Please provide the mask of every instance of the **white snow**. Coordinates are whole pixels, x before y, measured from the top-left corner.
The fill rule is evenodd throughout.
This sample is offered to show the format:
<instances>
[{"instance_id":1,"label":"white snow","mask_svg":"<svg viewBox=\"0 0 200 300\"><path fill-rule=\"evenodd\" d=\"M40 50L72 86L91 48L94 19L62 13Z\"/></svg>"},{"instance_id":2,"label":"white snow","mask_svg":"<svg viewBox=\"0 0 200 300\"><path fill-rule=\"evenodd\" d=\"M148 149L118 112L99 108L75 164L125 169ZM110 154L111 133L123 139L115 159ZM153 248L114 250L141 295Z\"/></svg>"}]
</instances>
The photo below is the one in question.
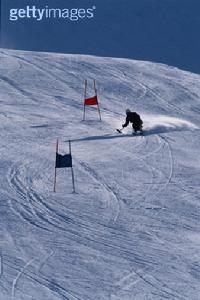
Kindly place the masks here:
<instances>
[{"instance_id":1,"label":"white snow","mask_svg":"<svg viewBox=\"0 0 200 300\"><path fill-rule=\"evenodd\" d=\"M200 186L199 182L200 166L200 136L199 132L200 94L200 76L161 64L131 60L85 56L15 51L0 49L0 148L0 176L0 300L56 300L60 299L103 300L183 299L192 300L200 300L200 213ZM72 194L71 169L57 169L57 192L53 193L56 139L59 138L59 153L68 153L68 140L71 138L76 190L76 194ZM138 111L144 122L144 136L132 136L130 125L121 136L116 131L124 121L126 108ZM88 96L93 95L93 79L96 79L103 122L98 121L98 115L95 107L87 108L86 121L82 121L83 115L84 79L88 79L89 87Z\"/></svg>"}]
</instances>

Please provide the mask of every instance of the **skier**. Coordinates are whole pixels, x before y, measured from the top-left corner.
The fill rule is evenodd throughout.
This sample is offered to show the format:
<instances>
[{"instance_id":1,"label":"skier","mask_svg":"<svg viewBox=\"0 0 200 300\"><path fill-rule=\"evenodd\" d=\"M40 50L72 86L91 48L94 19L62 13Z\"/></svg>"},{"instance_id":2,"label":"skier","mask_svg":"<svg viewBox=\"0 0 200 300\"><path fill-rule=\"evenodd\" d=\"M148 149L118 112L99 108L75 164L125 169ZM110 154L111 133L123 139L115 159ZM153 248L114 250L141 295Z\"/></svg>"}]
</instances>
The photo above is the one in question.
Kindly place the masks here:
<instances>
[{"instance_id":1,"label":"skier","mask_svg":"<svg viewBox=\"0 0 200 300\"><path fill-rule=\"evenodd\" d=\"M131 112L130 109L126 109L126 122L122 125L122 129L123 128L128 126L129 122L132 123L133 132L141 131L139 132L143 133L142 127L143 123L143 122L140 117L140 115L135 112Z\"/></svg>"}]
</instances>

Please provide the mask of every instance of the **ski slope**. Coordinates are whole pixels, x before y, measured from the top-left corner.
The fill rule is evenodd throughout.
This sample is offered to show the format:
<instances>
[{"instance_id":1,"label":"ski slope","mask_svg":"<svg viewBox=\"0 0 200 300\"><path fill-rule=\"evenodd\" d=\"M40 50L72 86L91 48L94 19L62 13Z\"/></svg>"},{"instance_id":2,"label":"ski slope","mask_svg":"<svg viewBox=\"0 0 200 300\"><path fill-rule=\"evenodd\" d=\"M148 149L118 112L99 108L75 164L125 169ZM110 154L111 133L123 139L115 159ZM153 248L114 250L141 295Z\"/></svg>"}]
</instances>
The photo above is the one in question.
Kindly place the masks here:
<instances>
[{"instance_id":1,"label":"ski slope","mask_svg":"<svg viewBox=\"0 0 200 300\"><path fill-rule=\"evenodd\" d=\"M199 183L200 165L200 99L200 76L161 64L123 59L16 51L0 49L0 166L0 300L56 300L60 299L79 300L151 300L165 299L196 300L200 299L200 187ZM59 153L68 153L68 140L72 140L72 151L76 190L73 195L70 169L57 169L57 192L53 193L56 139L59 138ZM124 121L126 108L138 111L144 122L144 136L131 136L131 127L126 128L121 136L116 131ZM87 108L86 121L82 122L83 114L84 79L88 80L88 97L93 95L93 79L96 79L102 118L100 123L95 107Z\"/></svg>"}]
</instances>

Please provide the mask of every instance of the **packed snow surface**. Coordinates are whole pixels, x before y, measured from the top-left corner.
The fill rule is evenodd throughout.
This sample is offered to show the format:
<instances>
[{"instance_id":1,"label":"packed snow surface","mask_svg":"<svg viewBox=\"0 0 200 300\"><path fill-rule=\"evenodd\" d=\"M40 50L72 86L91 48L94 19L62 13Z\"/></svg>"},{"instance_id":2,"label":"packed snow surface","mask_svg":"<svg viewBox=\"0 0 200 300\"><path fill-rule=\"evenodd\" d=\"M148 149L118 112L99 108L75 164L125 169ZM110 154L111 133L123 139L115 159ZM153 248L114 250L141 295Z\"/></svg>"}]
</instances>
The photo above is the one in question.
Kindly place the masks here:
<instances>
[{"instance_id":1,"label":"packed snow surface","mask_svg":"<svg viewBox=\"0 0 200 300\"><path fill-rule=\"evenodd\" d=\"M200 299L200 141L200 76L161 64L121 59L103 58L87 56L14 51L0 49L0 164L0 300L56 300L60 299L79 300L150 300L167 299L196 300ZM68 139L71 141L76 193L72 193L71 168L57 169L57 180L56 193L53 192L56 142L57 137L59 141L59 153L63 154L68 153ZM130 125L120 135L116 130L125 121L125 108L137 111L144 122L144 135L133 136ZM88 80L88 97L93 96L93 78L96 81L102 121L99 121L96 107L86 107L86 120L83 121L84 79Z\"/></svg>"}]
</instances>

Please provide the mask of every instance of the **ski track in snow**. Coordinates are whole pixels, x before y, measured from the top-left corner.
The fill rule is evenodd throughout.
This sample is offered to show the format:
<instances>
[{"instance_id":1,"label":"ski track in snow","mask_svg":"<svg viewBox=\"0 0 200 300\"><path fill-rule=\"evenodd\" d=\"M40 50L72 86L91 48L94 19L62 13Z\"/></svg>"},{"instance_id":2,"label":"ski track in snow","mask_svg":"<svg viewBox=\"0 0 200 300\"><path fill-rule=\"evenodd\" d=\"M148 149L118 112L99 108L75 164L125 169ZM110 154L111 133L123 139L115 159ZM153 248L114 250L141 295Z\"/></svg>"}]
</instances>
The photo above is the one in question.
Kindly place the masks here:
<instances>
[{"instance_id":1,"label":"ski track in snow","mask_svg":"<svg viewBox=\"0 0 200 300\"><path fill-rule=\"evenodd\" d=\"M114 222L116 222L120 213L121 205L121 201L117 194L113 191L111 187L107 184L105 182L94 170L85 163L84 162L80 162L81 167L91 175L89 176L91 176L97 180L97 182L101 184L108 192L108 193L112 195L115 200L116 205L114 206L117 207L113 210L115 211L115 215L113 219Z\"/></svg>"},{"instance_id":2,"label":"ski track in snow","mask_svg":"<svg viewBox=\"0 0 200 300\"><path fill-rule=\"evenodd\" d=\"M12 57L14 57L18 59L19 60L20 60L26 64L27 64L39 71L43 73L44 73L45 76L53 78L55 80L59 80L57 81L61 82L66 85L69 90L68 82L64 80L64 79L59 76L55 75L56 74L48 69L48 71L40 65L37 64L33 62L19 56L12 55Z\"/></svg>"},{"instance_id":3,"label":"ski track in snow","mask_svg":"<svg viewBox=\"0 0 200 300\"><path fill-rule=\"evenodd\" d=\"M7 179L11 188L15 193L19 194L20 198L25 201L21 201L11 200L11 206L14 211L23 219L31 224L36 226L42 229L44 229L48 230L48 226L43 225L43 221L46 221L49 225L51 224L53 225L43 213L44 211L46 212L45 206L41 205L41 201L37 195L35 196L31 191L27 185L28 184L21 181L19 174L19 164L16 165L12 166L8 174ZM39 206L39 209L36 207Z\"/></svg>"},{"instance_id":4,"label":"ski track in snow","mask_svg":"<svg viewBox=\"0 0 200 300\"><path fill-rule=\"evenodd\" d=\"M43 289L47 289L51 291L58 296L61 296L61 299L72 300L81 300L81 298L77 296L76 296L69 290L64 289L62 286L44 276L39 273L38 274L29 269L29 268L36 259L37 258L34 258L30 260L21 268L19 266L15 266L14 268L17 272L17 276L13 279L12 285L11 296L13 300L16 298L16 290L18 290L18 293L22 294L31 299L35 299L36 298L30 295L29 295L24 291L19 288L20 278L23 283L22 277L23 277L34 282L38 285ZM7 259L6 263L5 264L10 267L12 267L11 262Z\"/></svg>"},{"instance_id":5,"label":"ski track in snow","mask_svg":"<svg viewBox=\"0 0 200 300\"><path fill-rule=\"evenodd\" d=\"M33 188L28 186L27 182L22 182L19 175L20 174L19 169L20 171L19 165L17 166L12 166L8 176L8 180L11 186L18 195L18 192L21 198L26 200L31 207L31 213L29 206L18 201L15 207L12 202L16 202L11 200L12 205L11 206L15 213L16 213L23 219L30 224L42 229L52 232L56 230L60 230L72 238L80 238L80 230L84 228L84 232L89 233L94 238L89 239L87 235L83 234L82 238L84 241L90 240L95 243L103 243L104 245L104 240L101 241L102 236L95 227L92 226L96 223L84 222L82 221L79 216L65 216L61 212L57 212L50 207L41 196L39 196ZM110 188L106 187L109 193L113 193ZM118 209L117 214L114 219L115 222L118 215ZM97 223L101 228L103 225ZM88 167L83 166L85 167L88 173ZM99 178L97 175L97 179L99 183ZM35 203L31 205L31 201ZM90 168L89 170L90 174L91 172ZM68 228L70 224L70 229Z\"/></svg>"},{"instance_id":6,"label":"ski track in snow","mask_svg":"<svg viewBox=\"0 0 200 300\"><path fill-rule=\"evenodd\" d=\"M170 288L166 283L163 283L159 280L158 280L148 272L148 269L144 269L142 270L138 269L140 270L136 270L131 271L128 275L126 275L122 278L116 283L116 286L120 288L120 290L126 290L124 291L132 290L136 284L137 285L140 281L142 281L146 284L156 289L161 297L172 297L176 299L186 300L186 298L184 297L175 290ZM154 269L153 271L159 271L159 267L158 269Z\"/></svg>"},{"instance_id":7,"label":"ski track in snow","mask_svg":"<svg viewBox=\"0 0 200 300\"><path fill-rule=\"evenodd\" d=\"M6 284L2 286L4 292L10 284L12 300L37 299L44 299L43 293L47 290L51 293L47 299L79 300L94 300L94 294L98 300L121 299L139 300L148 299L175 299L186 300L190 290L191 300L198 300L198 285L194 278L192 282L191 272L182 266L187 252L191 251L191 261L197 258L197 240L193 244L193 248L184 237L185 231L180 234L179 229L163 228L163 233L157 215L162 214L162 209L166 209L166 215L177 217L179 212L168 212L168 197L162 196L170 192L171 184L175 177L177 165L177 153L170 139L170 129L163 132L147 130L147 135L131 137L127 134L114 138L112 132L105 136L105 131L112 127L114 131L124 116L123 108L135 106L141 110L149 102L149 108L151 112L151 104L161 106L167 111L174 110L183 121L188 106L172 104L162 93L163 85L168 89L176 87L181 97L196 100L197 92L190 93L189 82L187 87L178 78L174 81L160 71L161 88L153 89L154 82L137 70L143 70L142 63L136 67L126 60L111 60L104 58L99 62L99 58L75 57L64 59L60 56L51 61L47 55L3 50L0 55L12 62L15 67L0 75L1 86L9 89L19 102L26 100L26 106L40 102L34 83L26 88L20 75L29 71L44 77L46 84L43 92L40 85L41 103L44 96L55 115L48 124L48 118L51 114L46 106L44 113L48 111L45 122L48 126L41 125L41 120L33 121L27 135L36 134L28 142L32 148L36 136L39 143L45 136L45 131L49 136L48 142L55 139L55 133L67 140L66 130L71 129L70 136L75 135L74 142L75 153L73 160L77 173L85 179L79 184L85 184L89 178L91 183L99 187L95 193L100 193L107 207L98 211L98 203L94 209L90 202L87 213L81 210L88 198L79 198L80 194L68 196L63 206L56 206L61 193L54 195L54 202L51 193L41 192L41 187L36 188L40 172L50 172L50 168L42 162L38 170L36 165L33 176L30 172L32 163L22 159L32 151L24 146L24 153L20 153L17 143L14 151L7 148L7 160L12 160L7 171L6 179L8 184L5 189L9 196L10 210L18 217L18 223L32 228L39 234L41 246L45 251L37 253L37 249L28 254L34 234L30 231L29 247L21 251L27 254L19 265L15 259L15 254L4 255L0 251L0 280ZM92 79L95 74L99 89L110 101L103 101L103 95L100 96L102 113L105 118L101 124L93 122L78 123L74 126L72 116L79 118L78 111L83 108L81 101L83 89L81 80L85 77ZM83 143L90 147L102 154L102 162L106 161L109 150L118 155L125 165L124 170L119 163L122 173L120 181L117 160L110 158L109 165L116 177L110 183L104 172L105 164L91 164L98 158L86 157L86 161L76 151ZM58 273L57 265L60 249L78 244L77 261L84 248L91 257L91 263L85 259L80 265L75 261L67 266L71 258L66 257L66 273ZM192 198L192 190L185 186L180 177L173 186ZM38 290L37 296L31 295L25 290L24 283L28 286L29 282ZM124 196L123 188L127 189L126 182L127 174L130 170L134 171L130 186ZM53 278L46 273L50 264L58 274L58 278ZM60 110L67 113L60 116L60 124L54 129L54 120L57 120ZM8 118L12 108L4 112L2 107L1 115ZM140 178L135 178L136 174L135 166L140 167L141 173ZM8 280L8 268L16 272ZM174 220L166 219L162 221L174 226ZM174 140L178 143L179 135L174 131ZM186 291L182 287L182 282L188 282ZM45 237L48 236L48 248L45 248ZM194 114L191 123L199 118ZM88 110L88 117L92 116L92 110ZM129 100L134 94L134 104ZM83 277L88 286L83 287ZM16 250L21 248L18 240ZM5 249L4 253L11 251L12 245L10 249ZM171 279L169 269L175 277ZM192 229L187 223L184 228ZM117 101L121 97L125 103ZM179 147L184 151L184 143ZM139 223L134 227L134 219ZM153 71L149 69L150 79ZM96 252L96 261L92 258ZM178 283L175 289L174 280ZM188 162L192 158L188 154ZM200 80L196 79L197 87ZM63 182L67 179L58 178ZM26 262L28 257L34 257ZM101 218L105 213L106 219ZM99 212L99 219L95 217ZM77 287L73 285L75 279ZM34 184L34 175L37 180ZM24 122L24 128L28 125ZM10 130L8 124L6 130ZM168 273L163 272L167 268Z\"/></svg>"},{"instance_id":8,"label":"ski track in snow","mask_svg":"<svg viewBox=\"0 0 200 300\"><path fill-rule=\"evenodd\" d=\"M17 85L17 84L14 80L9 78L6 76L1 75L0 78L0 80L2 80L15 91L19 92L22 96L29 97L31 99L33 99L32 94L26 91Z\"/></svg>"},{"instance_id":9,"label":"ski track in snow","mask_svg":"<svg viewBox=\"0 0 200 300\"><path fill-rule=\"evenodd\" d=\"M94 228L92 229L88 227L88 223L86 226L80 223L82 222L78 221L77 223L74 219L72 222L70 221L66 223L63 215L54 211L46 204L42 203L47 209L47 215L43 216L41 220L46 220L46 221L48 225L52 225L53 227L66 232L68 235L70 232L71 237L76 236L80 238L81 236L79 232L82 226L84 226L84 230L89 230L89 232L93 238L90 239L90 238L82 236L82 238L92 242L92 243L105 245L111 248L115 249L121 253L126 253L127 251L126 249L122 249L124 248L117 245L111 244L111 243L107 241L107 237L104 238L103 236L99 235L97 230ZM50 213L54 215L59 218L56 220L55 216L53 219L59 222L50 223L49 219L50 217ZM68 227L69 223L73 229L74 228L73 230L69 230ZM33 221L29 222L34 225ZM38 195L37 197L36 195L37 199L39 199ZM30 220L27 217L26 220ZM76 222L78 226L77 228L76 224ZM25 193L26 195L27 197L27 193Z\"/></svg>"},{"instance_id":10,"label":"ski track in snow","mask_svg":"<svg viewBox=\"0 0 200 300\"><path fill-rule=\"evenodd\" d=\"M15 296L15 292L17 285L17 284L19 280L26 268L28 268L29 264L30 266L31 264L34 260L35 259L30 259L32 260L29 260L18 274L14 280L13 279L12 288L12 300L14 300Z\"/></svg>"},{"instance_id":11,"label":"ski track in snow","mask_svg":"<svg viewBox=\"0 0 200 300\"><path fill-rule=\"evenodd\" d=\"M148 185L148 187L141 196L141 198L146 199L147 196L149 203L157 195L162 191L167 188L168 183L169 184L172 177L173 169L173 160L170 145L169 147L169 143L165 138L158 136L160 135L156 135L157 141L158 141L158 145L153 151L149 152L148 151L149 141L146 137L142 137L143 142L145 139L145 143L141 142L139 145L143 144L143 148L145 149L147 154L143 155L139 154L138 156L136 151L136 153L133 157L136 161L140 161L149 172L152 176L151 184ZM169 163L170 167L170 171L169 178L164 183L160 184L159 179L160 181L160 176L155 183L153 180L153 172L154 168L158 173L158 168L159 167L150 165L146 160L156 156L160 151L163 152L162 150L165 146L166 143L168 146L170 156ZM150 194L152 186L158 185L158 184L162 186L162 187L158 189L156 193L153 193L153 195ZM137 204L142 201L140 199L139 201L134 204ZM135 149L137 146L136 144ZM164 144L163 142L164 139ZM162 175L162 170L161 173Z\"/></svg>"},{"instance_id":12,"label":"ski track in snow","mask_svg":"<svg viewBox=\"0 0 200 300\"><path fill-rule=\"evenodd\" d=\"M181 112L179 113L184 113L184 111L177 106L171 103L162 97L160 95L147 85L135 79L136 81L137 82L145 87L154 97L163 102L167 104L167 106L171 107L171 109L175 109L178 113Z\"/></svg>"},{"instance_id":13,"label":"ski track in snow","mask_svg":"<svg viewBox=\"0 0 200 300\"><path fill-rule=\"evenodd\" d=\"M137 77L132 75L131 78L138 84L142 87L143 87L145 91L144 96L148 93L146 92L148 92L156 99L163 102L165 104L167 104L167 106L176 111L179 113L184 113L185 115L185 111L181 109L181 108L176 105L171 103L163 97L157 92L154 90L147 84L139 80L138 79ZM125 78L126 78L126 74L122 71L121 71ZM180 84L178 85L182 87L180 88L183 88ZM188 92L187 93L188 95Z\"/></svg>"},{"instance_id":14,"label":"ski track in snow","mask_svg":"<svg viewBox=\"0 0 200 300\"><path fill-rule=\"evenodd\" d=\"M135 155L135 160L142 160L142 161L150 171L153 177L153 173L152 169L156 167L151 166L146 162L146 158L150 158L155 155L159 152L162 152L166 145L168 146L169 156L169 164L170 168L169 175L165 182L161 184L159 183L161 186L155 193L151 194L151 186L154 185L158 185L159 177L154 184L153 179L151 185L149 185L145 192L141 197L141 198L145 199L147 196L149 204L159 194L166 189L172 178L173 172L173 160L172 151L169 143L166 138L159 135L156 135L158 142L158 146L151 152L145 155L139 156ZM154 280L156 279L146 271L148 269L144 269L142 273L140 272L133 271L127 275L120 279L120 280L116 285L120 287L121 290L130 290L138 283L142 280L146 283L152 286L158 290L160 294L164 293L164 294L175 297L177 299L187 299L169 288L166 284L160 283L157 285L147 278L150 276ZM164 208L164 203L162 203L162 207L158 208L160 209ZM148 143L146 140L145 148L147 148ZM154 209L154 207L146 207L149 208ZM155 240L156 236L152 235ZM163 240L158 239L162 242ZM135 276L137 277L135 280ZM145 137L142 138L145 139ZM155 271L155 269L152 270Z\"/></svg>"},{"instance_id":15,"label":"ski track in snow","mask_svg":"<svg viewBox=\"0 0 200 300\"><path fill-rule=\"evenodd\" d=\"M154 183L154 185L160 185L160 186L155 193L149 195L150 190L148 190L148 197L148 201L150 202L158 195L165 190L170 183L173 175L173 166L174 164L172 152L169 141L168 142L167 138L163 137L160 135L158 135L159 138L163 140L164 140L164 144L160 143L160 146L152 152L144 157L145 158L150 157L153 155L157 154L159 151L165 148L165 145L167 145L169 156L169 173L168 177L164 183L160 183L160 178L157 179L157 182ZM163 200L162 203L162 207L159 208L164 208L165 206ZM151 170L154 167L150 166ZM155 167L158 171L158 167L153 166ZM161 151L163 152L165 150ZM146 197L146 192L145 195ZM162 174L162 171L161 172Z\"/></svg>"},{"instance_id":16,"label":"ski track in snow","mask_svg":"<svg viewBox=\"0 0 200 300\"><path fill-rule=\"evenodd\" d=\"M40 273L42 269L50 258L55 254L55 250L53 251L44 258L40 265L38 269L38 273Z\"/></svg>"}]
</instances>

